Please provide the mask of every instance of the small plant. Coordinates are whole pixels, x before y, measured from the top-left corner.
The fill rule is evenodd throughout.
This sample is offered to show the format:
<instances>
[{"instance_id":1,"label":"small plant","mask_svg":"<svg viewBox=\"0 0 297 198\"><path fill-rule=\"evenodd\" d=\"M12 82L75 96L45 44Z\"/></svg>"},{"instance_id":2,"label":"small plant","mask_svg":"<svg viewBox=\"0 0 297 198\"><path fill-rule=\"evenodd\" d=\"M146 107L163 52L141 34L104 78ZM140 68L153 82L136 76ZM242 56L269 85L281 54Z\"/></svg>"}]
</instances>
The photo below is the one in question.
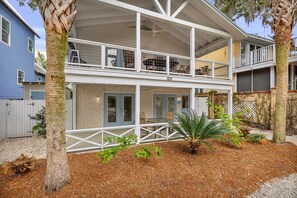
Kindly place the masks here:
<instances>
[{"instance_id":1,"label":"small plant","mask_svg":"<svg viewBox=\"0 0 297 198\"><path fill-rule=\"evenodd\" d=\"M243 112L238 112L236 113L231 117L226 113L224 108L221 105L217 106L213 106L212 102L207 104L211 107L214 107L215 111L215 114L216 118L221 120L223 125L227 128L229 132L227 134L223 135L225 136L221 139L228 142L228 144L237 148L242 148L241 143L245 141L244 136L241 131L241 127L242 121L241 116Z\"/></svg>"},{"instance_id":2,"label":"small plant","mask_svg":"<svg viewBox=\"0 0 297 198\"><path fill-rule=\"evenodd\" d=\"M152 153L151 149L152 150L156 152L157 157L161 157L163 155L163 151L162 151L161 147L155 146L150 147L152 148L146 147L145 147L141 149L136 149L135 152L135 158L139 158L138 159L142 158L146 160L151 157Z\"/></svg>"},{"instance_id":3,"label":"small plant","mask_svg":"<svg viewBox=\"0 0 297 198\"><path fill-rule=\"evenodd\" d=\"M32 130L33 132L37 132L38 135L43 137L46 138L46 130L45 113L45 107L43 106L41 110L38 112L37 112L35 116L28 115L31 119L36 120L36 122L37 124L33 126Z\"/></svg>"},{"instance_id":4,"label":"small plant","mask_svg":"<svg viewBox=\"0 0 297 198\"><path fill-rule=\"evenodd\" d=\"M251 143L255 144L256 143L260 143L262 139L266 140L266 135L264 134L251 134L249 135L248 136L248 141Z\"/></svg>"},{"instance_id":5,"label":"small plant","mask_svg":"<svg viewBox=\"0 0 297 198\"><path fill-rule=\"evenodd\" d=\"M137 141L137 136L135 135L131 135L127 137L107 137L103 140L109 143L117 141L116 142L120 145L113 147L104 149L97 153L97 158L101 158L104 164L110 162L114 156L125 148L130 148L131 144L132 143Z\"/></svg>"},{"instance_id":6,"label":"small plant","mask_svg":"<svg viewBox=\"0 0 297 198\"><path fill-rule=\"evenodd\" d=\"M7 174L18 174L22 175L26 174L31 171L32 171L35 166L37 162L37 160L33 157L28 157L23 154L21 154L16 160L9 162L8 162L3 165L4 173Z\"/></svg>"},{"instance_id":7,"label":"small plant","mask_svg":"<svg viewBox=\"0 0 297 198\"><path fill-rule=\"evenodd\" d=\"M205 114L203 112L202 116L198 116L196 111L192 110L188 110L177 115L177 120L179 123L179 125L174 123L175 122L168 122L170 126L184 137L184 138L189 144L191 151L192 154L197 154L198 152L199 147L203 144L204 144L210 149L212 149L212 145L208 142L204 140L206 140L212 138L217 139L221 139L222 135L228 132L227 128L223 125L222 126L221 121L215 120L209 121L209 120Z\"/></svg>"}]
</instances>

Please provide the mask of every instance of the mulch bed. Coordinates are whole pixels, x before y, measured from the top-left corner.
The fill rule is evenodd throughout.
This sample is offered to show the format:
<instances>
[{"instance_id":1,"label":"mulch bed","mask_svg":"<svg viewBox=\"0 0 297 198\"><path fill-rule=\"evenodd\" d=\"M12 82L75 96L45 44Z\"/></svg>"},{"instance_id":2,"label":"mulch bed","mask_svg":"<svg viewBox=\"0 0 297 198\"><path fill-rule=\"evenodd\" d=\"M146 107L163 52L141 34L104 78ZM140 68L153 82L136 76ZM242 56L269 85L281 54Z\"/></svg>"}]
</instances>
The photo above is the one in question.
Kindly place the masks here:
<instances>
[{"instance_id":1,"label":"mulch bed","mask_svg":"<svg viewBox=\"0 0 297 198\"><path fill-rule=\"evenodd\" d=\"M43 197L47 196L54 197L161 197L243 197L253 192L258 189L261 183L265 182L277 177L286 176L297 171L297 146L290 143L279 145L269 143L265 145L256 145L245 143L241 150L233 149L216 141L212 141L215 149L213 152L207 150L206 147L202 147L198 156L194 156L188 153L188 146L186 142L182 141L174 141L172 142L159 143L155 144L162 147L164 156L159 159L152 157L146 161L144 160L134 159L134 148L128 149L118 154L109 164L103 164L100 159L95 158L96 153L70 154L68 156L72 178L72 182L61 190L50 195L43 194L42 190L45 173L45 160L39 160L39 165L35 170L24 176L12 176L4 175L2 169L0 175L0 197Z\"/></svg>"}]
</instances>

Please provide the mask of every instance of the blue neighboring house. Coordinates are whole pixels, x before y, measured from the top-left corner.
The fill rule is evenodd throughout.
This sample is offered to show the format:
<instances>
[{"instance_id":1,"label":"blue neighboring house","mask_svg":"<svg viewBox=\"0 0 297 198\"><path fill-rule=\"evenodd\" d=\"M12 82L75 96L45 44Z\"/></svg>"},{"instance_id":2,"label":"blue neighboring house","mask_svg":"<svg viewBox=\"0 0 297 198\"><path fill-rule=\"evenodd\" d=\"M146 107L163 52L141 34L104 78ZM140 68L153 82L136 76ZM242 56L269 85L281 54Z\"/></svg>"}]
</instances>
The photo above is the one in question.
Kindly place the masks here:
<instances>
[{"instance_id":1,"label":"blue neighboring house","mask_svg":"<svg viewBox=\"0 0 297 198\"><path fill-rule=\"evenodd\" d=\"M35 66L34 61L35 36L40 38L37 34L20 15L11 5L7 0L0 0L0 71L0 99L23 99L23 82L43 82L45 73L39 68Z\"/></svg>"}]
</instances>

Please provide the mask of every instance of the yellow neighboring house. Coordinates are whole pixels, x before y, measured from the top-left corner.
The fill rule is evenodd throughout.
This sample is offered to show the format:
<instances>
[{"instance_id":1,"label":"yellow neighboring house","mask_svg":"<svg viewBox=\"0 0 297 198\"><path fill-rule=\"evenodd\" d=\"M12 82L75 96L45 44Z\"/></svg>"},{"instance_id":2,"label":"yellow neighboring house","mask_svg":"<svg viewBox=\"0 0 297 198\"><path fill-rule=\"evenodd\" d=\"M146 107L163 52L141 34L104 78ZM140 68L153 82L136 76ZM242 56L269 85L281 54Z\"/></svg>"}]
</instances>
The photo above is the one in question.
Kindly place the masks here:
<instances>
[{"instance_id":1,"label":"yellow neighboring house","mask_svg":"<svg viewBox=\"0 0 297 198\"><path fill-rule=\"evenodd\" d=\"M233 80L235 81L234 90L236 92L244 92L265 91L269 90L275 86L276 73L275 68L275 46L272 40L257 36L249 34L247 38L237 42L233 42ZM290 53L289 64L289 90L296 90L297 72L297 52L296 48ZM228 63L228 47L224 47L200 57L198 59L213 60L220 62Z\"/></svg>"}]
</instances>

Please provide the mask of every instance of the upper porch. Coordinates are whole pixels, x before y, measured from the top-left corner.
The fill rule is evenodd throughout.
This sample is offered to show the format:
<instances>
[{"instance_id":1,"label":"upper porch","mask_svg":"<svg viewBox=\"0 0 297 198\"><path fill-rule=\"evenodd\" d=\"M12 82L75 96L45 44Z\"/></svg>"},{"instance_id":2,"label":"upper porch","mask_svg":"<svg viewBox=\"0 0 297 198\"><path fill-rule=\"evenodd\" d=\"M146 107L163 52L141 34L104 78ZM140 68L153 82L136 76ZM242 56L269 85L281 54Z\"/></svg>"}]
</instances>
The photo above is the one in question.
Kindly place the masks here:
<instances>
[{"instance_id":1,"label":"upper porch","mask_svg":"<svg viewBox=\"0 0 297 198\"><path fill-rule=\"evenodd\" d=\"M235 66L234 71L235 73L252 70L253 69L257 69L274 66L276 63L276 61L275 44L271 44L264 46L262 46L254 44L249 44L249 46L244 46L241 42L241 53L238 57L234 57L234 64ZM289 63L292 63L297 61L297 49L296 47L290 52L289 59ZM294 41L295 45L293 46L296 46L297 42L297 40L295 37Z\"/></svg>"},{"instance_id":2,"label":"upper porch","mask_svg":"<svg viewBox=\"0 0 297 198\"><path fill-rule=\"evenodd\" d=\"M82 74L86 76L128 76L131 78L143 78L150 79L156 77L166 77L166 80L178 79L182 81L206 81L229 82L232 77L232 53L228 53L228 62L222 62L200 59L198 57L225 46L229 46L229 51L232 52L232 43L245 37L244 33L235 25L220 13L206 1L174 0L158 0L146 1L124 0L120 1L112 0L89 0L87 1L78 1L77 4L78 13L69 39L68 52L65 70L66 76L71 76Z\"/></svg>"}]
</instances>

